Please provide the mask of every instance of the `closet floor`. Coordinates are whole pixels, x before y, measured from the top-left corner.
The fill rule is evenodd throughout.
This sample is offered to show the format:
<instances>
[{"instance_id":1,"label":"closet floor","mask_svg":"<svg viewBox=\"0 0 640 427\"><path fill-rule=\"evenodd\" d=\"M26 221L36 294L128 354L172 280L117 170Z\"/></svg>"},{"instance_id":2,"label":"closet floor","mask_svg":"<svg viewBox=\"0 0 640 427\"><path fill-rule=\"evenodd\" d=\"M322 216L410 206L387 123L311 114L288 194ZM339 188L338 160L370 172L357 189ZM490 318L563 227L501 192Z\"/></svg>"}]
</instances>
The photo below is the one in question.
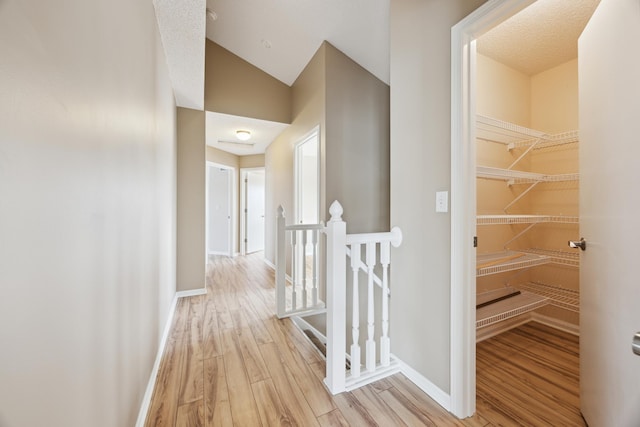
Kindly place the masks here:
<instances>
[{"instance_id":1,"label":"closet floor","mask_svg":"<svg viewBox=\"0 0 640 427\"><path fill-rule=\"evenodd\" d=\"M492 425L511 426L515 425L530 426L586 426L579 411L579 338L575 336L535 322L531 322L481 342L477 344L477 412Z\"/></svg>"}]
</instances>

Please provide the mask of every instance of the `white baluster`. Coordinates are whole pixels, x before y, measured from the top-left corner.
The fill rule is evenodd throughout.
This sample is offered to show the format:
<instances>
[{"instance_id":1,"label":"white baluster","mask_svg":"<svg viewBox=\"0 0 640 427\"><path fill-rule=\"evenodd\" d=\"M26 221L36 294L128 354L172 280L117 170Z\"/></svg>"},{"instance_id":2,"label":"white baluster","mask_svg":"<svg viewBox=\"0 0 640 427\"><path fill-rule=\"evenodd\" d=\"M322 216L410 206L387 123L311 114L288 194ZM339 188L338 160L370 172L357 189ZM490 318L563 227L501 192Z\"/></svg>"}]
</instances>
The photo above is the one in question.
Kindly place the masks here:
<instances>
[{"instance_id":1,"label":"white baluster","mask_svg":"<svg viewBox=\"0 0 640 427\"><path fill-rule=\"evenodd\" d=\"M286 238L285 223L285 213L283 207L280 205L277 210L277 222L276 245L276 288L277 314L280 319L286 315L286 261L285 242Z\"/></svg>"},{"instance_id":2,"label":"white baluster","mask_svg":"<svg viewBox=\"0 0 640 427\"><path fill-rule=\"evenodd\" d=\"M374 337L374 278L374 269L376 261L376 243L366 243L366 259L368 274L368 298L367 309L368 337L366 343L366 367L367 371L372 372L375 370L376 360L376 345Z\"/></svg>"},{"instance_id":3,"label":"white baluster","mask_svg":"<svg viewBox=\"0 0 640 427\"><path fill-rule=\"evenodd\" d=\"M390 340L388 335L389 323L389 316L388 301L389 297L388 288L388 268L390 261L390 242L382 242L380 250L380 259L382 266L382 309L381 322L382 330L380 355L381 365L386 367L390 365Z\"/></svg>"},{"instance_id":4,"label":"white baluster","mask_svg":"<svg viewBox=\"0 0 640 427\"><path fill-rule=\"evenodd\" d=\"M308 230L302 230L302 256L301 260L302 282L302 307L307 309L307 269L306 256L307 240L307 236Z\"/></svg>"},{"instance_id":5,"label":"white baluster","mask_svg":"<svg viewBox=\"0 0 640 427\"><path fill-rule=\"evenodd\" d=\"M351 244L351 260L350 265L353 271L352 288L352 334L351 357L351 373L353 377L359 377L360 375L361 353L359 343L359 285L358 281L359 271L359 265L361 258L361 244Z\"/></svg>"},{"instance_id":6,"label":"white baluster","mask_svg":"<svg viewBox=\"0 0 640 427\"><path fill-rule=\"evenodd\" d=\"M312 288L312 297L313 307L317 306L318 302L318 278L317 274L318 264L317 256L318 236L319 230L312 230L312 241L313 263Z\"/></svg>"},{"instance_id":7,"label":"white baluster","mask_svg":"<svg viewBox=\"0 0 640 427\"><path fill-rule=\"evenodd\" d=\"M325 383L333 395L345 391L346 370L345 366L346 336L346 246L346 225L341 217L343 210L338 202L334 201L330 208L331 219L327 224L327 322L327 347L326 374Z\"/></svg>"},{"instance_id":8,"label":"white baluster","mask_svg":"<svg viewBox=\"0 0 640 427\"><path fill-rule=\"evenodd\" d=\"M297 250L297 230L291 230L291 241L292 261L291 265L292 275L292 311L296 311L297 295L296 289L297 285L297 265L298 261Z\"/></svg>"}]
</instances>

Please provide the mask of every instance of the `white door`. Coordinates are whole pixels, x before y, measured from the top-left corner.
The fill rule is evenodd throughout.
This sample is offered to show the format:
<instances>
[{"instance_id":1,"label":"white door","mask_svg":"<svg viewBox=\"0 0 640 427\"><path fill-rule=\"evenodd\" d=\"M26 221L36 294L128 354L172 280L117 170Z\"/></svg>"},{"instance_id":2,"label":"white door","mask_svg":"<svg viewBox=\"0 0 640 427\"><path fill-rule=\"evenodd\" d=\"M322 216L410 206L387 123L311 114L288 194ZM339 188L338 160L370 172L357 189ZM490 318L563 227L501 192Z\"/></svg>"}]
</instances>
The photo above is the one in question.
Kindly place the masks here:
<instances>
[{"instance_id":1,"label":"white door","mask_svg":"<svg viewBox=\"0 0 640 427\"><path fill-rule=\"evenodd\" d=\"M246 253L250 253L263 250L264 249L265 229L265 173L263 169L259 171L248 171L246 177Z\"/></svg>"},{"instance_id":2,"label":"white door","mask_svg":"<svg viewBox=\"0 0 640 427\"><path fill-rule=\"evenodd\" d=\"M640 50L637 44L640 40L640 0L602 0L579 40L580 175L580 195L581 234L586 240L586 250L581 252L580 351L581 410L590 427L609 426L640 426L640 358L631 352L631 337L640 329L640 280L637 274L640 261L640 247L637 243L640 236L640 166Z\"/></svg>"},{"instance_id":3,"label":"white door","mask_svg":"<svg viewBox=\"0 0 640 427\"><path fill-rule=\"evenodd\" d=\"M231 230L232 226L231 217L231 192L230 187L232 182L230 170L214 166L209 166L208 176L207 191L208 216L207 221L207 244L208 254L213 255L232 255L231 242Z\"/></svg>"}]
</instances>

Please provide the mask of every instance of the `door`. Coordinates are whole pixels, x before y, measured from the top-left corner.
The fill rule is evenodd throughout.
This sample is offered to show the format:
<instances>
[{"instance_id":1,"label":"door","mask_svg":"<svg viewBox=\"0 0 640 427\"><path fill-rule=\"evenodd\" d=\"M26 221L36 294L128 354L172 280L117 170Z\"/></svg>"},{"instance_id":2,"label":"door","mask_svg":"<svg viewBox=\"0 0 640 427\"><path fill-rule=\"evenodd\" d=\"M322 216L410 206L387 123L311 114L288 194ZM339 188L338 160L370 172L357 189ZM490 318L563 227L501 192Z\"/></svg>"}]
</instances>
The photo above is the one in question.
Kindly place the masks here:
<instances>
[{"instance_id":1,"label":"door","mask_svg":"<svg viewBox=\"0 0 640 427\"><path fill-rule=\"evenodd\" d=\"M232 213L231 192L231 188L232 182L230 170L209 164L208 169L207 196L207 251L209 255L232 255L232 239L231 234L232 226L231 211Z\"/></svg>"},{"instance_id":2,"label":"door","mask_svg":"<svg viewBox=\"0 0 640 427\"><path fill-rule=\"evenodd\" d=\"M640 59L637 44L640 39L640 2L636 0L602 0L579 40L579 56L580 160L581 168L580 200L581 234L586 239L586 251L581 251L580 350L581 410L589 426L640 426L640 358L631 352L631 341L634 333L640 330L640 281L637 276L640 248L635 241L640 235L639 215L640 209L640 169L637 164L640 157Z\"/></svg>"},{"instance_id":3,"label":"door","mask_svg":"<svg viewBox=\"0 0 640 427\"><path fill-rule=\"evenodd\" d=\"M246 253L250 253L263 250L264 249L265 229L265 170L247 171L245 183L246 187L245 193L246 199Z\"/></svg>"}]
</instances>

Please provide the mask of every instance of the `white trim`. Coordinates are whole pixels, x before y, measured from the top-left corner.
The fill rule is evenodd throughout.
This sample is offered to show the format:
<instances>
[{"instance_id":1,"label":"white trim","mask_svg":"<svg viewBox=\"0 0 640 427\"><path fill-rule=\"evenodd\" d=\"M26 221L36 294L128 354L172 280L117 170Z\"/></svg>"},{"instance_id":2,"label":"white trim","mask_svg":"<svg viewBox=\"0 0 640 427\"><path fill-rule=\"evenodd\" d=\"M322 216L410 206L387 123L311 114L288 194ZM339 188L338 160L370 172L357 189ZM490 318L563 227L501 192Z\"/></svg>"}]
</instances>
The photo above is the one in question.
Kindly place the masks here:
<instances>
[{"instance_id":1,"label":"white trim","mask_svg":"<svg viewBox=\"0 0 640 427\"><path fill-rule=\"evenodd\" d=\"M206 288L200 288L202 289L197 289L181 291L176 292L176 297L178 298L182 298L201 295L205 295L208 293L207 292Z\"/></svg>"},{"instance_id":2,"label":"white trim","mask_svg":"<svg viewBox=\"0 0 640 427\"><path fill-rule=\"evenodd\" d=\"M447 411L451 412L451 399L450 395L431 382L425 377L407 364L393 355L392 356L396 359L400 366L400 372L403 374L419 388L428 395Z\"/></svg>"},{"instance_id":3,"label":"white trim","mask_svg":"<svg viewBox=\"0 0 640 427\"><path fill-rule=\"evenodd\" d=\"M318 185L317 192L317 198L316 202L317 208L316 216L319 222L321 214L320 210L321 172L321 144L320 125L318 124L294 144L294 224L300 223L300 212L301 208L300 203L300 185L299 170L300 166L299 161L299 148L303 145L311 140L315 137L317 144L317 181Z\"/></svg>"},{"instance_id":4,"label":"white trim","mask_svg":"<svg viewBox=\"0 0 640 427\"><path fill-rule=\"evenodd\" d=\"M276 270L276 266L269 260L266 258L264 258L264 263L270 268L274 271Z\"/></svg>"},{"instance_id":5,"label":"white trim","mask_svg":"<svg viewBox=\"0 0 640 427\"><path fill-rule=\"evenodd\" d=\"M580 330L578 325L548 316L535 312L531 312L531 321L537 322L542 324L562 331L576 336L580 336Z\"/></svg>"},{"instance_id":6,"label":"white trim","mask_svg":"<svg viewBox=\"0 0 640 427\"><path fill-rule=\"evenodd\" d=\"M451 63L451 237L451 256L450 357L451 361L450 384L451 395L450 400L451 412L460 418L471 416L475 411L475 248L471 247L475 232L476 199L475 188L475 147L473 143L475 134L475 39L536 0L489 0L452 28Z\"/></svg>"},{"instance_id":7,"label":"white trim","mask_svg":"<svg viewBox=\"0 0 640 427\"><path fill-rule=\"evenodd\" d=\"M152 395L154 390L161 361L171 329L172 323L175 313L176 305L177 307L178 294L176 293L169 308L169 312L153 366L141 405L135 427L143 427L150 407Z\"/></svg>"},{"instance_id":8,"label":"white trim","mask_svg":"<svg viewBox=\"0 0 640 427\"><path fill-rule=\"evenodd\" d=\"M242 255L247 255L247 237L246 233L247 227L247 217L246 213L247 205L247 173L253 171L263 171L265 175L265 181L266 179L266 169L263 165L259 167L246 167L240 168L240 210L239 215L240 221L240 227L239 254ZM265 197L266 195L266 187L265 189ZM266 230L266 223L265 228Z\"/></svg>"},{"instance_id":9,"label":"white trim","mask_svg":"<svg viewBox=\"0 0 640 427\"><path fill-rule=\"evenodd\" d=\"M216 255L225 256L229 257L230 256L228 252L212 251L211 251L207 253L209 254L207 255Z\"/></svg>"}]
</instances>

